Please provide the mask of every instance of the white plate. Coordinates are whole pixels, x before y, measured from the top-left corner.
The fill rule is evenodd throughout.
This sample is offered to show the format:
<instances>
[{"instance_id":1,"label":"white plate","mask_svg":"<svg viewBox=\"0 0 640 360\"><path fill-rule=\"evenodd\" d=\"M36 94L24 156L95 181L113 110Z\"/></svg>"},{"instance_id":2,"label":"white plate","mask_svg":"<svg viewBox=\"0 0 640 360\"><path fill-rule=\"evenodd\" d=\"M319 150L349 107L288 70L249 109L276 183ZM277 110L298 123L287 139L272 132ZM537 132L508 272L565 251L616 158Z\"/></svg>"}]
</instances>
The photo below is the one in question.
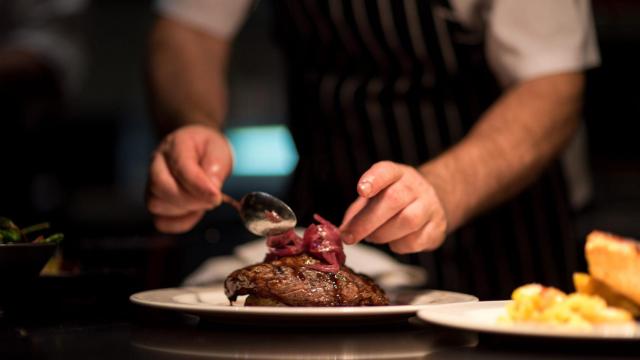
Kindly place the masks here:
<instances>
[{"instance_id":1,"label":"white plate","mask_svg":"<svg viewBox=\"0 0 640 360\"><path fill-rule=\"evenodd\" d=\"M501 324L497 321L500 316L506 314L505 306L511 301L484 301L475 303L440 305L432 308L427 311L422 310L418 312L418 317L422 320L444 326L487 333L521 336L600 340L640 340L640 325L636 323L624 325L603 325L595 326L591 329L579 329L556 325L532 324Z\"/></svg>"},{"instance_id":2,"label":"white plate","mask_svg":"<svg viewBox=\"0 0 640 360\"><path fill-rule=\"evenodd\" d=\"M130 297L131 302L141 305L172 310L176 310L198 315L231 321L262 320L266 318L290 321L302 320L307 321L328 321L333 322L343 320L385 320L411 317L415 315L417 311L436 305L478 301L476 297L470 295L446 291L430 290L389 294L394 305L384 306L349 307L243 307L244 297L240 297L234 304L230 305L222 287L206 288L192 287L188 288L172 288L147 291L135 294Z\"/></svg>"}]
</instances>

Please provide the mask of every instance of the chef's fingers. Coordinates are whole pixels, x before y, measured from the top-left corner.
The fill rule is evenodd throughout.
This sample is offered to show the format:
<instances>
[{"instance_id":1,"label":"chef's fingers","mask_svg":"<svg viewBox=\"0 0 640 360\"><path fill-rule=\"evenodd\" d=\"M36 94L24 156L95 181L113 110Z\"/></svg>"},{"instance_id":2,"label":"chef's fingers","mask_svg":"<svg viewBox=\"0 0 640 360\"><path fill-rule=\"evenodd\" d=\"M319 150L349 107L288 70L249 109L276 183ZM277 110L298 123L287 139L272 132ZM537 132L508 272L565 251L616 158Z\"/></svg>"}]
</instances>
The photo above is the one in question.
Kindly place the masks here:
<instances>
[{"instance_id":1,"label":"chef's fingers","mask_svg":"<svg viewBox=\"0 0 640 360\"><path fill-rule=\"evenodd\" d=\"M403 254L414 253L424 251L432 251L439 247L444 240L446 227L445 222L438 219L433 219L419 230L400 239L390 242L389 246L392 251L399 254Z\"/></svg>"},{"instance_id":2,"label":"chef's fingers","mask_svg":"<svg viewBox=\"0 0 640 360\"><path fill-rule=\"evenodd\" d=\"M366 240L373 243L380 244L388 243L394 240L402 238L422 228L426 223L431 215L423 201L419 199L414 201L394 216L368 236Z\"/></svg>"},{"instance_id":3,"label":"chef's fingers","mask_svg":"<svg viewBox=\"0 0 640 360\"><path fill-rule=\"evenodd\" d=\"M204 147L202 157L201 166L209 180L211 181L214 191L214 203L217 207L222 201L222 196L221 189L226 178L231 173L232 161L231 149L229 144L222 134L215 134L207 140Z\"/></svg>"},{"instance_id":4,"label":"chef's fingers","mask_svg":"<svg viewBox=\"0 0 640 360\"><path fill-rule=\"evenodd\" d=\"M374 197L369 199L366 205L354 216L344 228L343 233L343 238L346 243L351 244L355 243L366 237L416 199L416 195L405 181L398 181L387 187Z\"/></svg>"},{"instance_id":5,"label":"chef's fingers","mask_svg":"<svg viewBox=\"0 0 640 360\"><path fill-rule=\"evenodd\" d=\"M360 178L358 182L357 189L359 195L366 198L370 198L376 196L381 191L397 181L403 176L403 169L401 165L388 161L382 161L376 163L367 170Z\"/></svg>"},{"instance_id":6,"label":"chef's fingers","mask_svg":"<svg viewBox=\"0 0 640 360\"><path fill-rule=\"evenodd\" d=\"M158 216L154 217L154 224L156 228L161 232L174 234L183 233L188 231L192 229L204 215L204 211L196 211L180 216Z\"/></svg>"},{"instance_id":7,"label":"chef's fingers","mask_svg":"<svg viewBox=\"0 0 640 360\"><path fill-rule=\"evenodd\" d=\"M180 187L184 189L193 196L201 198L202 200L210 203L212 208L214 203L216 190L200 165L200 158L197 149L196 139L189 137L177 136L173 138L173 143L165 153L168 167L171 173L177 181Z\"/></svg>"},{"instance_id":8,"label":"chef's fingers","mask_svg":"<svg viewBox=\"0 0 640 360\"><path fill-rule=\"evenodd\" d=\"M357 213L366 205L368 201L367 199L362 197L358 197L349 207L345 213L343 217L342 223L339 227L340 230L343 230L344 228L353 217L356 213Z\"/></svg>"},{"instance_id":9,"label":"chef's fingers","mask_svg":"<svg viewBox=\"0 0 640 360\"><path fill-rule=\"evenodd\" d=\"M210 203L198 197L193 196L181 189L172 175L169 170L163 153L156 152L153 157L149 171L149 178L147 188L147 207L152 214L165 215L179 215L175 213L169 214L164 212L161 208L163 203L179 209L184 209L183 213L200 209L207 209L211 207Z\"/></svg>"}]
</instances>

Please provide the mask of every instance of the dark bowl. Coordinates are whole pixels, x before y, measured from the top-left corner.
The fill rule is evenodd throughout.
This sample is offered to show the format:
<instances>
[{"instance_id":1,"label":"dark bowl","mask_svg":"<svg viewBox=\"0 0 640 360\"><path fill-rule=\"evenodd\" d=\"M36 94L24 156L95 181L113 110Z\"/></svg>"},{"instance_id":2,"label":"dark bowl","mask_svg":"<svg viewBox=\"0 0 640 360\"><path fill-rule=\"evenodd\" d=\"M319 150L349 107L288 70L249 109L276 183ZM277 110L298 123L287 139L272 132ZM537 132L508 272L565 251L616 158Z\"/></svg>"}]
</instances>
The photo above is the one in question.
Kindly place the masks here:
<instances>
[{"instance_id":1,"label":"dark bowl","mask_svg":"<svg viewBox=\"0 0 640 360\"><path fill-rule=\"evenodd\" d=\"M31 298L30 291L35 285L41 271L48 261L53 255L57 246L56 244L43 244L22 243L18 244L0 244L0 317L6 317L10 314L17 313L14 309L19 309L26 299Z\"/></svg>"},{"instance_id":2,"label":"dark bowl","mask_svg":"<svg viewBox=\"0 0 640 360\"><path fill-rule=\"evenodd\" d=\"M57 246L56 244L42 244L20 243L18 244L0 244L0 290L7 285L31 280L37 278L40 272L54 253Z\"/></svg>"}]
</instances>

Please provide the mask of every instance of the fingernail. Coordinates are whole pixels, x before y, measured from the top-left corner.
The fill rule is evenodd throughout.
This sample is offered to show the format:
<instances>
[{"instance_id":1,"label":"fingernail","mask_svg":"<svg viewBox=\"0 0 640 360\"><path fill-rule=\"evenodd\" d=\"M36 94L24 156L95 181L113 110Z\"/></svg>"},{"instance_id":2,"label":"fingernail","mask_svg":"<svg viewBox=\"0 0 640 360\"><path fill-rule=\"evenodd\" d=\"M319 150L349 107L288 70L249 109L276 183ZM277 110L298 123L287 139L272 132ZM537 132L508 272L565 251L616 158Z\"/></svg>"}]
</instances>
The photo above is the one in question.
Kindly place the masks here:
<instances>
[{"instance_id":1,"label":"fingernail","mask_svg":"<svg viewBox=\"0 0 640 360\"><path fill-rule=\"evenodd\" d=\"M206 169L206 173L211 181L214 185L215 186L219 186L221 182L220 179L220 174L219 174L221 169L219 164L214 164L210 166L210 167Z\"/></svg>"},{"instance_id":2,"label":"fingernail","mask_svg":"<svg viewBox=\"0 0 640 360\"><path fill-rule=\"evenodd\" d=\"M368 180L363 180L365 181L360 182L358 186L361 195L366 197L367 196L369 195L372 189L372 185L370 181Z\"/></svg>"},{"instance_id":3,"label":"fingernail","mask_svg":"<svg viewBox=\"0 0 640 360\"><path fill-rule=\"evenodd\" d=\"M354 238L352 234L347 232L343 232L342 234L343 242L347 243L348 244L353 244L354 240Z\"/></svg>"},{"instance_id":4,"label":"fingernail","mask_svg":"<svg viewBox=\"0 0 640 360\"><path fill-rule=\"evenodd\" d=\"M214 164L210 166L208 170L207 169L208 174L212 175L217 174L220 170L220 165L218 164Z\"/></svg>"}]
</instances>

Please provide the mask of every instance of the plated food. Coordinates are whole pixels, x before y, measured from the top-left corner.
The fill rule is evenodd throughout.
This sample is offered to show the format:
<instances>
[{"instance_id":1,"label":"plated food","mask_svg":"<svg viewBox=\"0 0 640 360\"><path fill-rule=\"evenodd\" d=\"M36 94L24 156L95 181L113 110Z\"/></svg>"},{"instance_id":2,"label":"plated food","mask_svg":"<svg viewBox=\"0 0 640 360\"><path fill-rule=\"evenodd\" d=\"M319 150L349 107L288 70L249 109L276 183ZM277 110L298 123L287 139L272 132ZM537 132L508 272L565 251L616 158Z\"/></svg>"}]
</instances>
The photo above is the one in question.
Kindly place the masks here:
<instances>
[{"instance_id":1,"label":"plated food","mask_svg":"<svg viewBox=\"0 0 640 360\"><path fill-rule=\"evenodd\" d=\"M577 327L590 328L593 324L628 323L633 321L632 315L626 310L610 306L599 296L579 293L566 294L558 289L537 284L529 284L516 289L512 296L513 301L507 305L507 317L503 318L502 322L522 322L541 323Z\"/></svg>"},{"instance_id":2,"label":"plated food","mask_svg":"<svg viewBox=\"0 0 640 360\"><path fill-rule=\"evenodd\" d=\"M575 273L573 277L576 292L567 294L553 287L546 287L539 284L530 284L517 288L512 295L512 302L506 305L507 314L498 320L502 323L533 323L563 325L578 328L588 328L603 324L634 324L634 316L640 316L640 244L634 240L595 230L587 238L585 249L586 258L589 266L589 274Z\"/></svg>"},{"instance_id":3,"label":"plated food","mask_svg":"<svg viewBox=\"0 0 640 360\"><path fill-rule=\"evenodd\" d=\"M60 233L56 233L48 236L41 234L32 239L31 234L41 232L50 228L50 223L41 223L22 228L18 227L12 220L4 217L0 217L0 244L23 244L27 243L40 244L56 244L63 240L64 236Z\"/></svg>"},{"instance_id":4,"label":"plated food","mask_svg":"<svg viewBox=\"0 0 640 360\"><path fill-rule=\"evenodd\" d=\"M11 297L21 292L17 289L23 288L47 270L48 264L52 264L53 259L58 259L54 255L57 249L57 244L63 240L63 235L59 233L49 234L50 223L42 223L21 228L8 218L0 217L0 290L0 300Z\"/></svg>"},{"instance_id":5,"label":"plated food","mask_svg":"<svg viewBox=\"0 0 640 360\"><path fill-rule=\"evenodd\" d=\"M638 306L640 302L640 243L634 240L599 231L594 231L588 236L585 251L591 277L597 282L593 290L603 297L607 298L616 305L628 309L638 315ZM611 294L621 295L614 298Z\"/></svg>"},{"instance_id":6,"label":"plated food","mask_svg":"<svg viewBox=\"0 0 640 360\"><path fill-rule=\"evenodd\" d=\"M313 216L319 224L311 224L300 238L293 230L279 235L268 237L267 242L269 250L263 262L233 271L225 281L225 293L232 303L239 296L248 295L244 306L289 306L302 307L366 306L389 305L389 300L382 289L371 279L364 275L355 273L344 264L346 259L343 250L339 230L332 224L318 215Z\"/></svg>"}]
</instances>

